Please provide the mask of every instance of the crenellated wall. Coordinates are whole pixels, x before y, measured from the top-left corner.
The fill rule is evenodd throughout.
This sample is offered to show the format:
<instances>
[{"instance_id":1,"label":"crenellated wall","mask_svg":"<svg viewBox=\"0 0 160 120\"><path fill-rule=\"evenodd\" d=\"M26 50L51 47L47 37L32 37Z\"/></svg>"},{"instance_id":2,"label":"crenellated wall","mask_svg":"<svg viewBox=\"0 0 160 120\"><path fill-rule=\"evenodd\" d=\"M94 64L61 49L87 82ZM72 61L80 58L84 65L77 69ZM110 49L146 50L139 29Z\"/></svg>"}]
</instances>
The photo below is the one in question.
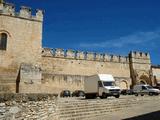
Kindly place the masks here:
<instances>
[{"instance_id":1,"label":"crenellated wall","mask_svg":"<svg viewBox=\"0 0 160 120\"><path fill-rule=\"evenodd\" d=\"M126 81L125 82L126 85L122 85L124 89L129 89L130 85L131 85L130 74L129 61L128 57L112 55L105 54L101 54L92 52L77 51L73 50L55 49L43 48L42 53L42 73L43 81L50 81L49 85L53 87L49 87L54 89L53 91L59 92L63 89L67 89L67 88L73 91L74 90L79 89L83 89L83 80L84 80L86 76L97 74L112 74L118 80L117 84L121 86L122 82ZM71 82L68 82L67 78L71 78L68 80ZM44 84L48 84L47 82L44 82ZM78 77L73 77L75 76L80 76ZM79 84L76 83L78 82Z\"/></svg>"},{"instance_id":2,"label":"crenellated wall","mask_svg":"<svg viewBox=\"0 0 160 120\"><path fill-rule=\"evenodd\" d=\"M131 51L129 54L130 63L130 67L131 73L132 83L133 85L137 84L141 84L141 83L153 85L155 84L153 80L153 74L151 68L151 62L149 53L145 53L137 51Z\"/></svg>"},{"instance_id":3,"label":"crenellated wall","mask_svg":"<svg viewBox=\"0 0 160 120\"><path fill-rule=\"evenodd\" d=\"M3 3L3 5L1 5L0 10L0 14L7 15L14 17L23 18L33 20L39 21L43 21L43 11L39 9L36 10L36 15L34 16L32 15L32 11L30 7L22 6L20 7L20 11L18 12L15 11L15 5L10 3Z\"/></svg>"},{"instance_id":4,"label":"crenellated wall","mask_svg":"<svg viewBox=\"0 0 160 120\"><path fill-rule=\"evenodd\" d=\"M129 58L125 56L110 55L108 54L102 54L91 52L77 51L69 49L69 50L60 49L60 48L53 49L47 48L43 48L42 52L42 56L45 57L52 57L56 58L71 59L79 60L94 61L109 62L125 63L128 64L129 62Z\"/></svg>"},{"instance_id":5,"label":"crenellated wall","mask_svg":"<svg viewBox=\"0 0 160 120\"><path fill-rule=\"evenodd\" d=\"M31 9L32 8L21 6L19 12L15 12L16 7L12 4L6 3L0 3L0 34L5 34L7 37L6 43L7 43L6 49L2 50L1 48L0 51L0 92L4 90L8 90L5 92L16 92L16 88L17 86L16 82L18 78L19 74L19 72L23 63L28 64L35 66L41 67L41 62L42 42L42 35L43 15L43 11L41 10L37 10L35 15L33 17ZM25 77L21 76L19 76L23 79ZM28 73L24 73L23 75L27 74Z\"/></svg>"},{"instance_id":6,"label":"crenellated wall","mask_svg":"<svg viewBox=\"0 0 160 120\"><path fill-rule=\"evenodd\" d=\"M54 74L61 75L72 75L87 76L95 74L112 74L116 79L117 77L117 84L123 88L127 88L127 89L136 84L138 84L141 82L145 82L143 83L154 85L153 76L151 68L151 62L149 53L145 53L136 51L129 52L129 56L120 56L107 54L103 54L91 52L79 51L72 50L56 49L43 48L42 67L42 73Z\"/></svg>"},{"instance_id":7,"label":"crenellated wall","mask_svg":"<svg viewBox=\"0 0 160 120\"><path fill-rule=\"evenodd\" d=\"M43 14L42 10L38 10L36 14L36 16L32 16L31 13L31 8L27 7L24 7L24 6L20 8L20 12L18 13L15 12L15 8L13 4L3 3L1 8L0 9L0 34L4 32L7 36L7 46L6 50L0 50L0 67L7 67L13 65L13 66L17 66L17 64L26 63L36 64L40 65L41 54L42 46L42 28ZM41 20L39 19L41 16ZM4 60L5 58L5 62Z\"/></svg>"}]
</instances>

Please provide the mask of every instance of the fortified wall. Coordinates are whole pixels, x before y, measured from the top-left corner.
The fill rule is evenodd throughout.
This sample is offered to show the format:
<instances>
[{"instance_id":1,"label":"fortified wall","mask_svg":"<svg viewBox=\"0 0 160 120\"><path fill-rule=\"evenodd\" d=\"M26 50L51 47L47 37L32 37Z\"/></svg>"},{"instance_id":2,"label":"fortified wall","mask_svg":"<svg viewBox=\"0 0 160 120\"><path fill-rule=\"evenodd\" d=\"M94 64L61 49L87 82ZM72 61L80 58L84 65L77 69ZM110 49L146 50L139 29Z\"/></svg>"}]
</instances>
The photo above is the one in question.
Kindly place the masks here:
<instances>
[{"instance_id":1,"label":"fortified wall","mask_svg":"<svg viewBox=\"0 0 160 120\"><path fill-rule=\"evenodd\" d=\"M0 3L0 91L12 92L14 91L15 93L17 86L17 81L20 81L20 78L24 78L21 73L20 75L21 69L21 67L24 68L25 66L30 68L32 72L34 67L29 67L31 66L36 66L36 70L40 68L41 64L41 59L42 39L42 29L43 15L43 11L37 9L35 15L32 15L32 13L31 8L23 6L21 6L19 11L17 12L15 11L15 7L13 4L7 3ZM28 75L29 79L37 80L36 76L32 74ZM19 88L23 84L18 84ZM24 73L24 69L23 68L23 73ZM27 70L26 72L25 74L27 74Z\"/></svg>"},{"instance_id":2,"label":"fortified wall","mask_svg":"<svg viewBox=\"0 0 160 120\"><path fill-rule=\"evenodd\" d=\"M119 56L106 54L102 54L89 52L78 51L70 50L56 49L44 48L42 51L42 75L44 83L52 84L55 88L59 87L59 89L65 89L69 88L73 89L71 90L76 89L72 87L70 87L67 85L73 86L77 86L76 88L81 89L83 89L83 81L86 76L97 74L111 74L115 77L117 81L116 82L119 86L125 89L129 89L130 85L131 85L130 72L129 62L129 58L124 56ZM73 81L75 82L70 82Z\"/></svg>"},{"instance_id":3,"label":"fortified wall","mask_svg":"<svg viewBox=\"0 0 160 120\"><path fill-rule=\"evenodd\" d=\"M84 80L86 76L88 76L96 74L112 74L116 80L116 84L122 88L120 89L127 89L131 88L136 84L149 84L153 86L157 85L157 81L156 81L154 76L158 76L152 73L156 70L151 69L151 64L150 55L151 54L137 51L132 51L127 55L129 56L121 56L105 54L101 54L97 53L80 51L71 50L57 49L43 48L42 53L42 78L44 83L52 83L53 87L55 87L58 92L59 90L57 89L65 89L69 88L72 90L76 88L83 89L83 80Z\"/></svg>"},{"instance_id":4,"label":"fortified wall","mask_svg":"<svg viewBox=\"0 0 160 120\"><path fill-rule=\"evenodd\" d=\"M155 83L152 70L151 67L151 61L149 53L137 52L131 52L130 54L129 52L130 66L131 75L132 83L133 85L138 84L149 84L155 86L156 83Z\"/></svg>"},{"instance_id":5,"label":"fortified wall","mask_svg":"<svg viewBox=\"0 0 160 120\"><path fill-rule=\"evenodd\" d=\"M83 90L84 82L85 77L90 75L99 74L112 74L116 80L116 84L120 86L123 89L128 89L134 85L142 83L146 84L155 85L158 83L155 78L158 78L158 72L159 68L151 68L151 62L149 53L137 52L130 52L129 55L125 56L110 55L106 53L102 54L91 52L58 49L42 48L42 41L43 11L38 9L36 11L35 15L32 15L32 8L21 6L19 12L15 11L15 6L12 4L4 3L0 3L0 92L35 93L58 93L64 89L74 90L81 89Z\"/></svg>"},{"instance_id":6,"label":"fortified wall","mask_svg":"<svg viewBox=\"0 0 160 120\"><path fill-rule=\"evenodd\" d=\"M151 66L154 79L154 82L157 83L158 87L160 84L160 66L158 65L153 65Z\"/></svg>"}]
</instances>

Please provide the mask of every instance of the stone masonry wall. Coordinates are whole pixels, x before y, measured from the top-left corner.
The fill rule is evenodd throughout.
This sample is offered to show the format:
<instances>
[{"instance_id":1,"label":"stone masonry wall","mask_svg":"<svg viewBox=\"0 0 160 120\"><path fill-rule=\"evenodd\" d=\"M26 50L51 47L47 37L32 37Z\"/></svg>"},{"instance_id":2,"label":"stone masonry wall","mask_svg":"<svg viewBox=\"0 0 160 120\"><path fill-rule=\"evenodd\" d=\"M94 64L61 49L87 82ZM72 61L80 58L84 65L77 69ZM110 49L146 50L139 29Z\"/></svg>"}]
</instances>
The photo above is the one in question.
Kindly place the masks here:
<instances>
[{"instance_id":1,"label":"stone masonry wall","mask_svg":"<svg viewBox=\"0 0 160 120\"><path fill-rule=\"evenodd\" d=\"M85 54L81 52L78 52L80 53L78 56L78 53L75 56L74 53L70 54L68 52L64 53L62 49L59 49L54 52L52 50L44 49L42 55L42 71L44 72L58 74L77 75L81 75L86 76L96 74L104 74L106 73L111 74L115 77L130 77L130 73L129 62L127 57L124 57L112 55L106 55L102 57L102 55L94 53L89 53Z\"/></svg>"},{"instance_id":2,"label":"stone masonry wall","mask_svg":"<svg viewBox=\"0 0 160 120\"><path fill-rule=\"evenodd\" d=\"M55 120L56 118L56 105L57 95L53 94L0 94L0 119L3 120L23 120L21 119L30 120L39 120L37 119L46 120L46 119Z\"/></svg>"},{"instance_id":3,"label":"stone masonry wall","mask_svg":"<svg viewBox=\"0 0 160 120\"><path fill-rule=\"evenodd\" d=\"M4 8L0 14L0 33L6 33L8 38L7 43L7 50L0 50L0 68L6 68L10 67L14 68L17 66L19 66L19 64L24 63L40 64L41 53L41 49L42 43L41 45L42 37L42 22L37 20L30 19L31 13L28 13L28 17L24 15L24 13L23 12L29 10L27 9L21 8L21 10L19 14L19 16L16 16L8 13L5 7Z\"/></svg>"},{"instance_id":4,"label":"stone masonry wall","mask_svg":"<svg viewBox=\"0 0 160 120\"><path fill-rule=\"evenodd\" d=\"M42 36L42 32L43 12L40 10L36 10L36 15L32 17L32 13L31 8L22 6L21 8L20 6L20 11L18 12L15 11L15 6L12 4L5 3L1 4L0 2L0 34L3 33L7 34L7 46L6 50L0 50L0 88L8 90L4 92L16 92L16 82L21 64L24 63L35 65L40 67L41 63Z\"/></svg>"},{"instance_id":5,"label":"stone masonry wall","mask_svg":"<svg viewBox=\"0 0 160 120\"><path fill-rule=\"evenodd\" d=\"M157 77L156 78L156 81L155 82L159 84L160 84L160 67L156 66L154 67L152 67L153 76Z\"/></svg>"},{"instance_id":6,"label":"stone masonry wall","mask_svg":"<svg viewBox=\"0 0 160 120\"><path fill-rule=\"evenodd\" d=\"M51 91L51 90L57 93L64 89L68 89L72 91L79 89L83 90L84 82L83 82L86 76L88 76L96 74L111 74L116 78L118 78L116 84L117 82L119 86L124 86L124 89L129 89L130 85L131 85L130 74L129 62L127 57L103 54L99 54L90 52L85 53L80 51L75 52L74 50L68 50L64 51L63 49L56 49L54 50L46 48L42 50L42 82L43 86L47 85L48 86L47 90ZM124 80L126 85L120 85Z\"/></svg>"},{"instance_id":7,"label":"stone masonry wall","mask_svg":"<svg viewBox=\"0 0 160 120\"><path fill-rule=\"evenodd\" d=\"M69 90L73 92L73 91L78 90L84 90L84 82L85 76L77 75L69 75L63 74L65 75L61 74L62 75L58 74L53 74L43 73L42 76L42 86L46 88L45 90L47 90L44 92L53 93L59 93L63 90Z\"/></svg>"},{"instance_id":8,"label":"stone masonry wall","mask_svg":"<svg viewBox=\"0 0 160 120\"><path fill-rule=\"evenodd\" d=\"M130 63L131 76L133 85L138 84L142 83L140 82L143 81L147 84L153 85L152 77L151 66L151 62L150 55L149 53L137 52L132 51L132 52L129 53Z\"/></svg>"}]
</instances>

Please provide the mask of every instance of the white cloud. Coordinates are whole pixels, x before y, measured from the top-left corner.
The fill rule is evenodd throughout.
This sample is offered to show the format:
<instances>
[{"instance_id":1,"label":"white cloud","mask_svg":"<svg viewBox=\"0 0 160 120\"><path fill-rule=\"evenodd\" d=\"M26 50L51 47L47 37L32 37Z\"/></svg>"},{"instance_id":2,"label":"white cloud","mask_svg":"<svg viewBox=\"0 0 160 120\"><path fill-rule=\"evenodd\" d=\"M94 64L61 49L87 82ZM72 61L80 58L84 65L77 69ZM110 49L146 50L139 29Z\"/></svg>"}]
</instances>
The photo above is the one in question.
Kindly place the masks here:
<instances>
[{"instance_id":1,"label":"white cloud","mask_svg":"<svg viewBox=\"0 0 160 120\"><path fill-rule=\"evenodd\" d=\"M95 47L95 48L99 47L103 48L105 47L109 48L113 47L116 48L120 48L131 45L138 45L147 44L148 46L149 42L153 43L157 41L159 38L160 40L160 30L156 30L158 31L146 32L139 32L129 35L120 37L120 38L115 39L111 40L107 40L103 42L89 43L82 43L81 42L80 47L86 48L91 47Z\"/></svg>"}]
</instances>

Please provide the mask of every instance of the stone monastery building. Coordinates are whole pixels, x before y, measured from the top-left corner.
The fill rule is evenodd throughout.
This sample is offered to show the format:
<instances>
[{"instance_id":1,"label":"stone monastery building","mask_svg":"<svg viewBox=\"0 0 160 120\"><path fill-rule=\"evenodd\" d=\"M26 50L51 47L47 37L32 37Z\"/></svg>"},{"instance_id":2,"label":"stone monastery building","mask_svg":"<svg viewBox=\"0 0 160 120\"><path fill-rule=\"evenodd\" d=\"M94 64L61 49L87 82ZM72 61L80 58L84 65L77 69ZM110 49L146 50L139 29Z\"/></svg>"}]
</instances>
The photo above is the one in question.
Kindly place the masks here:
<instances>
[{"instance_id":1,"label":"stone monastery building","mask_svg":"<svg viewBox=\"0 0 160 120\"><path fill-rule=\"evenodd\" d=\"M160 66L152 66L150 57L149 53L138 52L136 51L132 51L126 56L122 56L110 55L107 53L102 54L82 51L67 50L59 49L42 48L42 41L43 11L36 9L36 15L32 17L31 9L27 7L21 6L19 13L15 12L15 7L13 4L3 3L1 1L0 6L0 92L25 93L31 92L32 93L57 93L64 89L74 90L81 89L83 90L83 81L86 76L97 74L112 74L116 80L116 84L120 86L123 89L128 89L134 85L140 83L149 84L154 86L160 83Z\"/></svg>"}]
</instances>

